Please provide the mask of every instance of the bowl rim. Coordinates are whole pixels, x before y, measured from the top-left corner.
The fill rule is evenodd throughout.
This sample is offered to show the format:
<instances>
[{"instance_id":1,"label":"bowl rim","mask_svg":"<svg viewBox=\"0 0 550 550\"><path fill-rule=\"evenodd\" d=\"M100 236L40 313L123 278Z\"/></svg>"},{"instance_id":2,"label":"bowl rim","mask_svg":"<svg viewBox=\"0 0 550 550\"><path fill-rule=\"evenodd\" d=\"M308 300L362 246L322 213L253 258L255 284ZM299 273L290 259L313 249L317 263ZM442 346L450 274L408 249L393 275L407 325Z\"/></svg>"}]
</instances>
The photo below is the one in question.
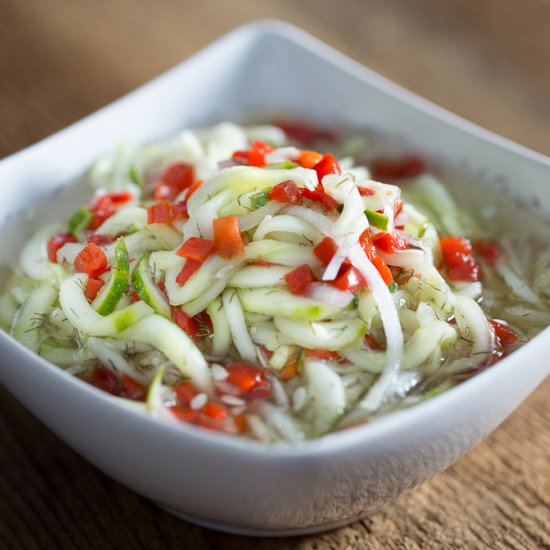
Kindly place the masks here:
<instances>
[{"instance_id":1,"label":"bowl rim","mask_svg":"<svg viewBox=\"0 0 550 550\"><path fill-rule=\"evenodd\" d=\"M6 333L0 331L0 343L17 347L38 368L47 369L51 375L74 385L75 390L87 392L90 397L107 406L116 407L115 414L130 415L129 421L139 420L150 424L150 428L183 438L188 437L205 444L220 445L228 449L253 454L272 455L278 458L308 457L325 452L329 449L333 451L359 443L366 444L390 433L402 430L408 425L413 425L467 399L468 395L475 395L494 381L519 368L524 356L536 347L543 348L543 343L550 331L548 326L526 344L498 363L498 368L493 367L485 370L432 398L403 409L387 413L371 422L340 431L335 431L316 438L292 444L280 443L270 444L207 430L183 423L171 424L134 411L120 403L120 399L109 395L69 374L26 348ZM19 151L0 159L0 171L2 166L19 160L31 151L47 146L51 139L60 139L66 134L87 123L99 114L104 116L129 99L155 87L192 61L223 45L238 36L249 35L256 39L266 35L274 35L310 52L319 57L332 66L336 66L387 94L415 108L427 116L438 118L470 135L491 143L500 148L548 168L550 173L550 158L481 127L425 99L389 80L292 24L274 19L260 19L240 26L219 38L165 72L103 107L53 134Z\"/></svg>"}]
</instances>

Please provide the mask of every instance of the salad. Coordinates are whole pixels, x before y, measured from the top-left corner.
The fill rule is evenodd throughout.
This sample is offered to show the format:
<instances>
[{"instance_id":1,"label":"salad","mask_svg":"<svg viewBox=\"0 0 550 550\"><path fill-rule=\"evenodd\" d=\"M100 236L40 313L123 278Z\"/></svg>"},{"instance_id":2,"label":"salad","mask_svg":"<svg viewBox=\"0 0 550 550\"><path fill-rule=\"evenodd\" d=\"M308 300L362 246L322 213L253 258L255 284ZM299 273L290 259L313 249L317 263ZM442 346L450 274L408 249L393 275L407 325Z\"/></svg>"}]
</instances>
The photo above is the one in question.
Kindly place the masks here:
<instances>
[{"instance_id":1,"label":"salad","mask_svg":"<svg viewBox=\"0 0 550 550\"><path fill-rule=\"evenodd\" d=\"M171 140L135 147L125 144L99 159L86 175L94 195L64 222L43 227L23 245L19 262L0 299L0 326L24 345L75 376L165 421L190 424L268 442L298 441L360 424L387 412L429 398L499 361L548 322L549 258L543 254L529 272L523 272L516 248L508 242L498 242L463 211L421 158L409 155L369 158L369 146L357 139L338 141L333 133L294 123L249 127L226 123L207 129L185 131ZM364 156L368 166L356 165L346 148Z\"/></svg>"}]
</instances>

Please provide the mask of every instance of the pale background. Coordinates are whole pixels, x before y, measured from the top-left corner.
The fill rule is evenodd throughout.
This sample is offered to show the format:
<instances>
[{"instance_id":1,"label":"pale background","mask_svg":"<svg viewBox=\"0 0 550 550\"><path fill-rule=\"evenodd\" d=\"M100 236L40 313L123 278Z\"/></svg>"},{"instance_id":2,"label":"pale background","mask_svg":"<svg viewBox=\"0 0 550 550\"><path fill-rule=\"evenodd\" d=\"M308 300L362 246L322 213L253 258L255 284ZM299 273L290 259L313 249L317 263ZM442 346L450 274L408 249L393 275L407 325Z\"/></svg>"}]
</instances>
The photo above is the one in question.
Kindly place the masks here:
<instances>
[{"instance_id":1,"label":"pale background","mask_svg":"<svg viewBox=\"0 0 550 550\"><path fill-rule=\"evenodd\" d=\"M475 122L545 154L550 154L550 4L542 0L283 0L173 1L126 0L85 2L73 0L0 0L0 157L27 146L104 105L165 70L241 23L258 18L275 17L297 24L366 65L415 92ZM488 439L449 470L371 518L331 533L306 538L258 541L213 533L174 519L104 476L65 446L10 397L5 390L0 390L0 548L227 548L231 549L460 548L550 548L550 385L548 381Z\"/></svg>"}]
</instances>

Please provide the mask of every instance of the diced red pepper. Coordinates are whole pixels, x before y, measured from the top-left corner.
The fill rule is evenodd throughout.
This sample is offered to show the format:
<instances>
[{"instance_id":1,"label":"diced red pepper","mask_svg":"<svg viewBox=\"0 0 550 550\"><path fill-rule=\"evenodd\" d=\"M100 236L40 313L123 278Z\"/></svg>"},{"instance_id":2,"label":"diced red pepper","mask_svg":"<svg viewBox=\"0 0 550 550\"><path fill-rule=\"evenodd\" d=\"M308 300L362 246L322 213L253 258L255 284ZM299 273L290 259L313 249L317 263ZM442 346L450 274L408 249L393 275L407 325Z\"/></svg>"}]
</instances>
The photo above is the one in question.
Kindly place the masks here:
<instances>
[{"instance_id":1,"label":"diced red pepper","mask_svg":"<svg viewBox=\"0 0 550 550\"><path fill-rule=\"evenodd\" d=\"M179 307L171 307L172 318L174 321L190 338L195 339L200 331L200 324L198 320L192 317L187 314Z\"/></svg>"},{"instance_id":2,"label":"diced red pepper","mask_svg":"<svg viewBox=\"0 0 550 550\"><path fill-rule=\"evenodd\" d=\"M374 245L379 249L387 253L394 253L401 250L406 250L408 246L405 240L398 236L397 234L393 235L389 233L377 233L373 238Z\"/></svg>"},{"instance_id":3,"label":"diced red pepper","mask_svg":"<svg viewBox=\"0 0 550 550\"><path fill-rule=\"evenodd\" d=\"M104 222L105 220L109 218L117 212L117 208L112 198L112 196L107 194L108 195L102 195L94 199L89 206L91 213L92 211L93 216L88 225L88 229L93 231L100 227Z\"/></svg>"},{"instance_id":4,"label":"diced red pepper","mask_svg":"<svg viewBox=\"0 0 550 550\"><path fill-rule=\"evenodd\" d=\"M393 211L394 219L400 213L403 207L403 201L399 199L394 204Z\"/></svg>"},{"instance_id":5,"label":"diced red pepper","mask_svg":"<svg viewBox=\"0 0 550 550\"><path fill-rule=\"evenodd\" d=\"M322 159L322 155L316 151L304 150L301 151L297 160L298 164L304 168L313 169L318 162Z\"/></svg>"},{"instance_id":6,"label":"diced red pepper","mask_svg":"<svg viewBox=\"0 0 550 550\"><path fill-rule=\"evenodd\" d=\"M232 215L213 220L214 239L217 253L223 258L228 259L244 255L244 243L240 232L239 223L239 217Z\"/></svg>"},{"instance_id":7,"label":"diced red pepper","mask_svg":"<svg viewBox=\"0 0 550 550\"><path fill-rule=\"evenodd\" d=\"M303 197L322 204L326 210L330 212L334 210L338 204L338 203L332 196L325 192L321 184L320 184L312 191L306 188L302 188L302 193Z\"/></svg>"},{"instance_id":8,"label":"diced red pepper","mask_svg":"<svg viewBox=\"0 0 550 550\"><path fill-rule=\"evenodd\" d=\"M235 425L239 433L245 433L248 427L245 415L244 413L239 413L234 416L234 419Z\"/></svg>"},{"instance_id":9,"label":"diced red pepper","mask_svg":"<svg viewBox=\"0 0 550 550\"><path fill-rule=\"evenodd\" d=\"M322 160L323 157L324 156L316 151L310 150L304 150L300 152L298 158L296 160L299 165L305 168L312 169Z\"/></svg>"},{"instance_id":10,"label":"diced red pepper","mask_svg":"<svg viewBox=\"0 0 550 550\"><path fill-rule=\"evenodd\" d=\"M240 390L241 393L248 397L259 398L268 397L271 393L271 385L266 375L261 369L244 362L236 362L227 366L228 376L226 380Z\"/></svg>"},{"instance_id":11,"label":"diced red pepper","mask_svg":"<svg viewBox=\"0 0 550 550\"><path fill-rule=\"evenodd\" d=\"M173 203L172 206L173 220L183 220L189 218L188 212L187 205L186 201L178 201L180 202Z\"/></svg>"},{"instance_id":12,"label":"diced red pepper","mask_svg":"<svg viewBox=\"0 0 550 550\"><path fill-rule=\"evenodd\" d=\"M478 281L481 277L481 271L474 258L472 251L472 247L468 239L461 237L445 237L440 240L441 247L449 279L463 281Z\"/></svg>"},{"instance_id":13,"label":"diced red pepper","mask_svg":"<svg viewBox=\"0 0 550 550\"><path fill-rule=\"evenodd\" d=\"M203 183L203 179L198 179L200 180L197 180L193 183L187 188L187 192L185 196L186 203L195 192Z\"/></svg>"},{"instance_id":14,"label":"diced red pepper","mask_svg":"<svg viewBox=\"0 0 550 550\"><path fill-rule=\"evenodd\" d=\"M181 247L176 252L177 255L184 258L202 263L207 259L209 255L213 253L216 247L216 243L214 241L197 237L191 237L185 241Z\"/></svg>"},{"instance_id":15,"label":"diced red pepper","mask_svg":"<svg viewBox=\"0 0 550 550\"><path fill-rule=\"evenodd\" d=\"M208 417L214 420L219 421L226 419L229 415L228 410L222 405L218 403L208 401L210 402L206 403L201 412Z\"/></svg>"},{"instance_id":16,"label":"diced red pepper","mask_svg":"<svg viewBox=\"0 0 550 550\"><path fill-rule=\"evenodd\" d=\"M95 244L99 246L104 246L113 243L118 237L111 235L104 235L92 233L87 236L87 242Z\"/></svg>"},{"instance_id":17,"label":"diced red pepper","mask_svg":"<svg viewBox=\"0 0 550 550\"><path fill-rule=\"evenodd\" d=\"M196 315L195 316L194 318L198 320L201 326L207 329L209 333L213 333L214 329L211 317L210 316L207 312L208 311L204 310Z\"/></svg>"},{"instance_id":18,"label":"diced red pepper","mask_svg":"<svg viewBox=\"0 0 550 550\"><path fill-rule=\"evenodd\" d=\"M335 242L332 238L327 236L314 247L313 252L316 257L325 265L328 265L336 253L338 247Z\"/></svg>"},{"instance_id":19,"label":"diced red pepper","mask_svg":"<svg viewBox=\"0 0 550 550\"><path fill-rule=\"evenodd\" d=\"M292 180L288 180L275 185L267 194L269 199L272 200L283 203L299 204L302 199L302 189L295 184Z\"/></svg>"},{"instance_id":20,"label":"diced red pepper","mask_svg":"<svg viewBox=\"0 0 550 550\"><path fill-rule=\"evenodd\" d=\"M186 260L186 261L180 272L176 278L176 282L182 287L189 279L200 267L203 263L193 260Z\"/></svg>"},{"instance_id":21,"label":"diced red pepper","mask_svg":"<svg viewBox=\"0 0 550 550\"><path fill-rule=\"evenodd\" d=\"M193 166L189 164L181 162L176 162L169 165L165 171L161 180L155 185L155 199L160 200L173 200L185 189L189 187L195 180L195 171Z\"/></svg>"},{"instance_id":22,"label":"diced red pepper","mask_svg":"<svg viewBox=\"0 0 550 550\"><path fill-rule=\"evenodd\" d=\"M141 297L140 299L139 295L135 292L136 291L132 289L129 291L129 295L130 303L132 303L132 304L137 302L140 301Z\"/></svg>"},{"instance_id":23,"label":"diced red pepper","mask_svg":"<svg viewBox=\"0 0 550 550\"><path fill-rule=\"evenodd\" d=\"M78 242L77 238L73 235L68 233L59 233L51 238L48 242L47 248L48 258L50 262L54 263L58 263L57 258L57 252L67 243L74 243Z\"/></svg>"},{"instance_id":24,"label":"diced red pepper","mask_svg":"<svg viewBox=\"0 0 550 550\"><path fill-rule=\"evenodd\" d=\"M189 423L195 424L200 417L199 411L195 411L185 406L174 405L168 409L179 421Z\"/></svg>"},{"instance_id":25,"label":"diced red pepper","mask_svg":"<svg viewBox=\"0 0 550 550\"><path fill-rule=\"evenodd\" d=\"M385 350L386 346L382 343L380 342L376 339L370 333L366 333L364 337L364 341L369 347L370 348L374 350Z\"/></svg>"},{"instance_id":26,"label":"diced red pepper","mask_svg":"<svg viewBox=\"0 0 550 550\"><path fill-rule=\"evenodd\" d=\"M94 300L101 289L105 283L102 279L94 278L89 277L85 289L84 294L86 298L90 303Z\"/></svg>"},{"instance_id":27,"label":"diced red pepper","mask_svg":"<svg viewBox=\"0 0 550 550\"><path fill-rule=\"evenodd\" d=\"M391 159L383 158L375 160L372 164L371 169L371 178L377 181L387 182L407 178L414 178L426 171L427 166L424 160L415 155L409 155L399 159Z\"/></svg>"},{"instance_id":28,"label":"diced red pepper","mask_svg":"<svg viewBox=\"0 0 550 550\"><path fill-rule=\"evenodd\" d=\"M298 368L296 362L294 361L287 364L279 371L278 376L280 380L285 381L289 380L296 376L298 372Z\"/></svg>"},{"instance_id":29,"label":"diced red pepper","mask_svg":"<svg viewBox=\"0 0 550 550\"><path fill-rule=\"evenodd\" d=\"M120 204L131 201L133 198L133 194L127 191L123 191L125 192L111 193L107 195L111 200L114 204Z\"/></svg>"},{"instance_id":30,"label":"diced red pepper","mask_svg":"<svg viewBox=\"0 0 550 550\"><path fill-rule=\"evenodd\" d=\"M147 208L147 224L169 224L173 221L173 217L172 204L168 202L158 202Z\"/></svg>"},{"instance_id":31,"label":"diced red pepper","mask_svg":"<svg viewBox=\"0 0 550 550\"><path fill-rule=\"evenodd\" d=\"M274 149L266 143L258 140L257 140L252 143L250 150L236 151L232 156L233 159L246 163L250 166L258 167L262 167L266 165L265 156Z\"/></svg>"},{"instance_id":32,"label":"diced red pepper","mask_svg":"<svg viewBox=\"0 0 550 550\"><path fill-rule=\"evenodd\" d=\"M77 256L74 261L75 271L88 274L91 278L96 278L107 270L108 264L107 258L104 252L96 245L92 243L88 243Z\"/></svg>"},{"instance_id":33,"label":"diced red pepper","mask_svg":"<svg viewBox=\"0 0 550 550\"><path fill-rule=\"evenodd\" d=\"M173 389L176 395L178 402L180 405L188 407L191 401L199 392L199 391L194 384L188 381L183 381L176 385Z\"/></svg>"},{"instance_id":34,"label":"diced red pepper","mask_svg":"<svg viewBox=\"0 0 550 550\"><path fill-rule=\"evenodd\" d=\"M518 335L507 325L501 322L494 320L490 320L489 322L494 332L495 336L495 346L498 351L504 351L518 341Z\"/></svg>"},{"instance_id":35,"label":"diced red pepper","mask_svg":"<svg viewBox=\"0 0 550 550\"><path fill-rule=\"evenodd\" d=\"M326 153L323 157L314 167L314 169L317 173L318 180L321 185L323 179L325 175L333 174L341 174L341 169L335 157L330 153Z\"/></svg>"},{"instance_id":36,"label":"diced red pepper","mask_svg":"<svg viewBox=\"0 0 550 550\"><path fill-rule=\"evenodd\" d=\"M93 369L90 382L98 388L108 393L115 395L120 395L121 383L119 377L112 371L100 365L98 365Z\"/></svg>"},{"instance_id":37,"label":"diced red pepper","mask_svg":"<svg viewBox=\"0 0 550 550\"><path fill-rule=\"evenodd\" d=\"M386 285L390 285L393 281L393 277L389 268L382 258L378 254L374 245L370 242L368 230L366 230L361 236L359 240L362 247L367 257L378 271Z\"/></svg>"},{"instance_id":38,"label":"diced red pepper","mask_svg":"<svg viewBox=\"0 0 550 550\"><path fill-rule=\"evenodd\" d=\"M289 288L293 294L305 294L310 284L316 280L314 273L309 265L304 264L283 276Z\"/></svg>"},{"instance_id":39,"label":"diced red pepper","mask_svg":"<svg viewBox=\"0 0 550 550\"><path fill-rule=\"evenodd\" d=\"M336 134L330 129L317 127L307 123L299 122L277 121L273 123L283 130L288 137L306 145L312 144L319 141L335 142L337 138Z\"/></svg>"},{"instance_id":40,"label":"diced red pepper","mask_svg":"<svg viewBox=\"0 0 550 550\"><path fill-rule=\"evenodd\" d=\"M479 239L473 242L475 251L490 265L494 265L502 254L502 250L499 244L495 242L483 239Z\"/></svg>"},{"instance_id":41,"label":"diced red pepper","mask_svg":"<svg viewBox=\"0 0 550 550\"><path fill-rule=\"evenodd\" d=\"M142 401L145 399L147 392L147 388L141 383L132 377L124 373L122 376L122 396L129 399L138 401Z\"/></svg>"},{"instance_id":42,"label":"diced red pepper","mask_svg":"<svg viewBox=\"0 0 550 550\"><path fill-rule=\"evenodd\" d=\"M367 286L364 278L358 269L353 266L347 266L343 270L331 284L342 291L349 292L354 292L363 287Z\"/></svg>"},{"instance_id":43,"label":"diced red pepper","mask_svg":"<svg viewBox=\"0 0 550 550\"><path fill-rule=\"evenodd\" d=\"M371 189L366 187L362 187L358 186L357 188L361 196L370 196L374 195L375 192Z\"/></svg>"},{"instance_id":44,"label":"diced red pepper","mask_svg":"<svg viewBox=\"0 0 550 550\"><path fill-rule=\"evenodd\" d=\"M262 352L264 356L268 359L269 359L273 356L274 352L264 346L260 346Z\"/></svg>"}]
</instances>

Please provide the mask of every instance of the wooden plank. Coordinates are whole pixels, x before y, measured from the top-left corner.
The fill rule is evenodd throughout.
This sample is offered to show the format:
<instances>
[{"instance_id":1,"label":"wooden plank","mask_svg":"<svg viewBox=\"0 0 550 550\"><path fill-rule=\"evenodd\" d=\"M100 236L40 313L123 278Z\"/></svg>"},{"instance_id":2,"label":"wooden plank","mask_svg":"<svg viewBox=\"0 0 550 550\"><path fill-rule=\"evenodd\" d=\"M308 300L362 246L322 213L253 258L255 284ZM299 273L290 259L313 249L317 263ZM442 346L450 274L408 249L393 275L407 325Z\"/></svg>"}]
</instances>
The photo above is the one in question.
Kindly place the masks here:
<instances>
[{"instance_id":1,"label":"wooden plank","mask_svg":"<svg viewBox=\"0 0 550 550\"><path fill-rule=\"evenodd\" d=\"M27 0L2 3L0 22L0 157L28 145L107 103L164 70L238 24L261 17L278 17L294 22L395 81L472 120L542 152L550 155L550 72L547 67L550 44L550 3L537 0L448 0L444 3L437 0L350 0L344 4L326 0L188 1L168 0L161 4L146 0L128 0L85 2ZM550 548L550 463L547 452L550 447L550 380L545 383L526 403L489 438L455 466L376 515L345 528L318 536L277 540L255 540L210 532L173 518L97 471L48 431L5 392L0 390L0 548L194 548L260 549L431 548Z\"/></svg>"}]
</instances>

